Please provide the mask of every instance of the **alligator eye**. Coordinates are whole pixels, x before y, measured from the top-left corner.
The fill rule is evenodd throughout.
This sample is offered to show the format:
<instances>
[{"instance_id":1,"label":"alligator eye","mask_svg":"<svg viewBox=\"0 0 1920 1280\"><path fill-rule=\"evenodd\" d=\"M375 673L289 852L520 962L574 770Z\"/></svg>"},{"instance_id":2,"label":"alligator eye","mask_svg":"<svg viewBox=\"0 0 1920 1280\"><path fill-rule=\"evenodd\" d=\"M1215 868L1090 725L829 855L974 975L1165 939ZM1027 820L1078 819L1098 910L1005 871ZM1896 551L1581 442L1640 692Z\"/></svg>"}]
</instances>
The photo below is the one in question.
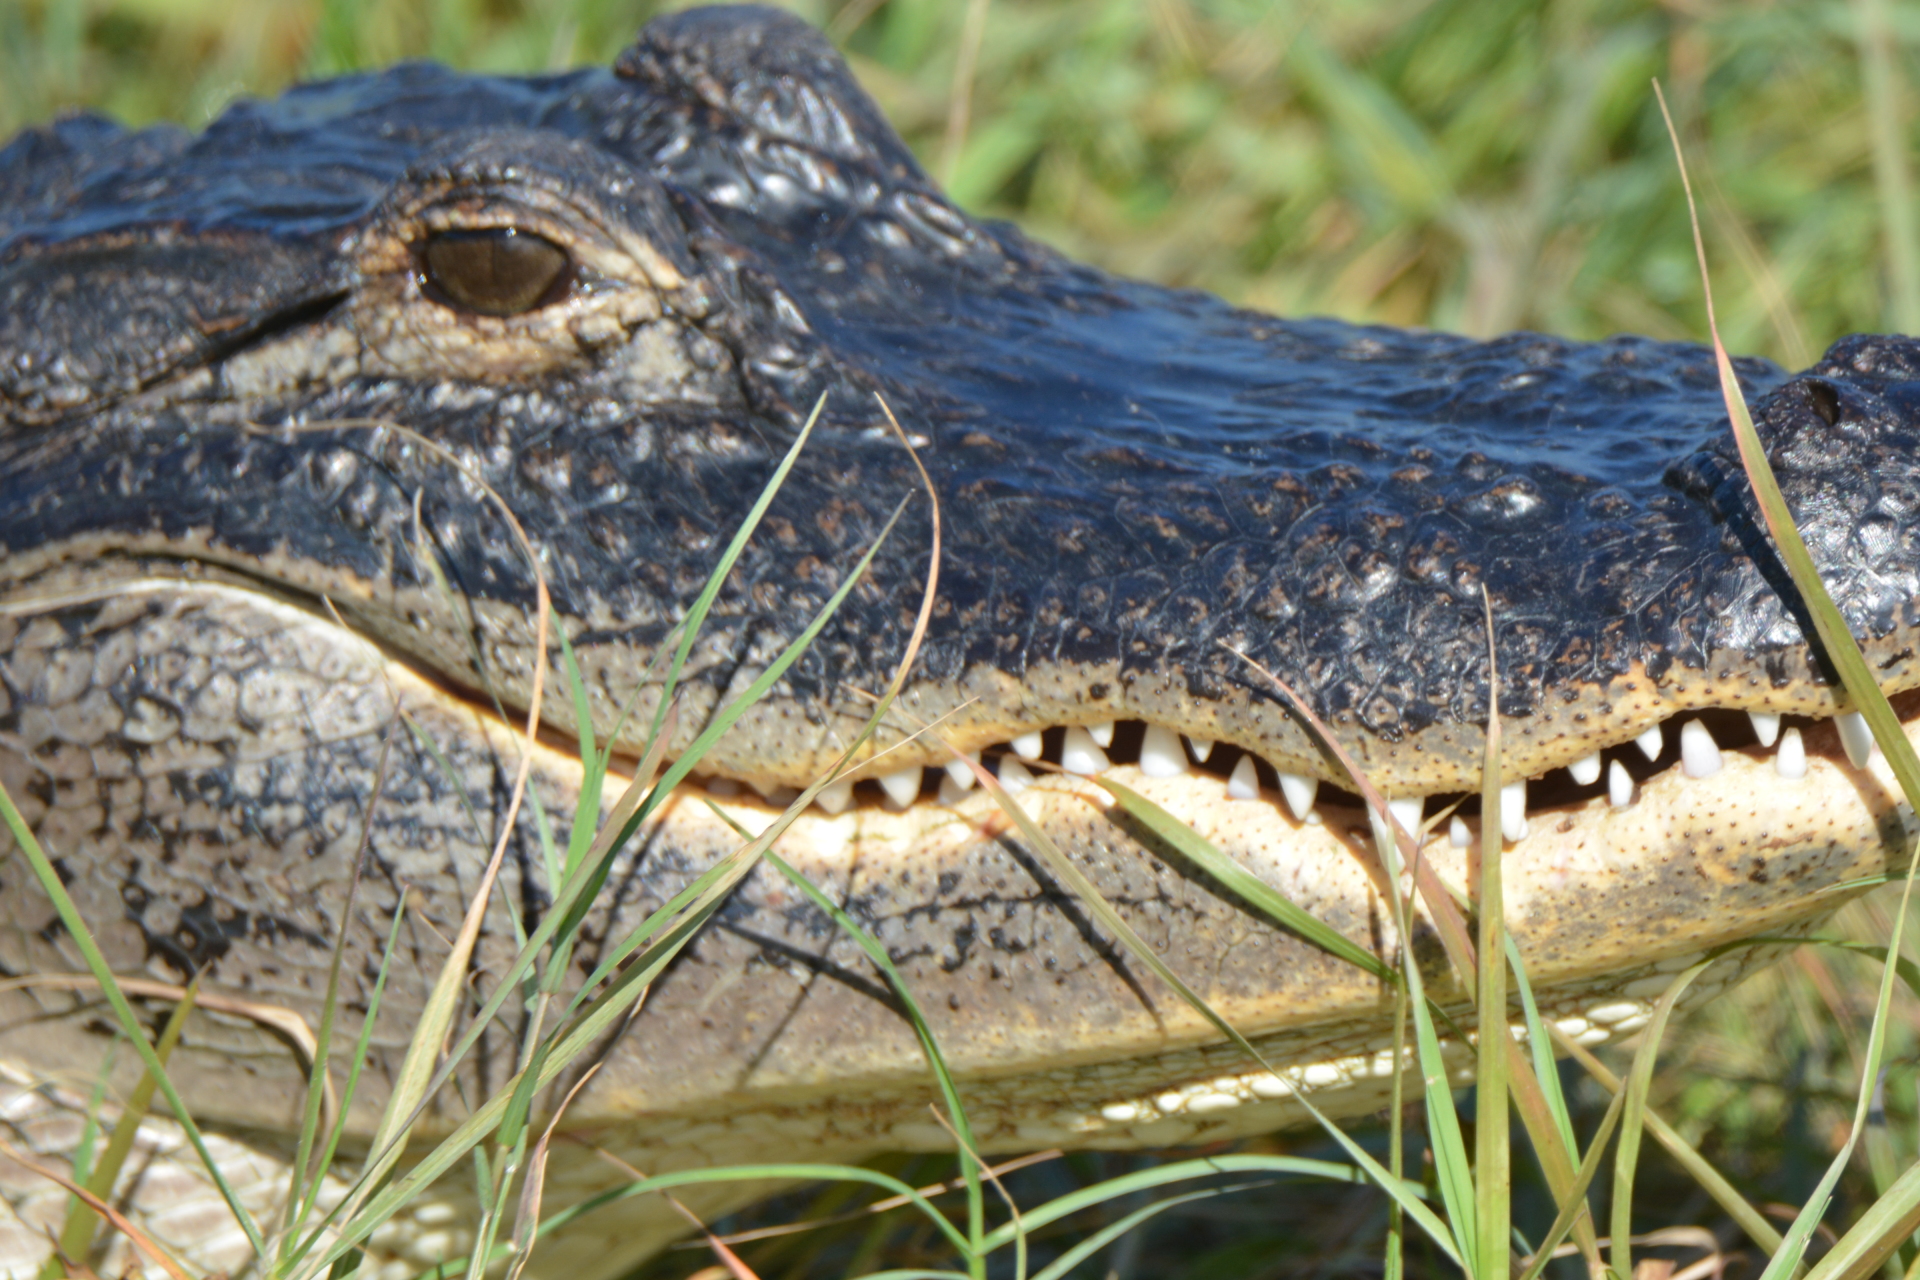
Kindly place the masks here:
<instances>
[{"instance_id":1,"label":"alligator eye","mask_svg":"<svg viewBox=\"0 0 1920 1280\"><path fill-rule=\"evenodd\" d=\"M570 262L566 251L541 236L509 227L435 233L426 241L422 256L425 279L445 300L461 308L486 315L505 316L523 313L549 301Z\"/></svg>"}]
</instances>

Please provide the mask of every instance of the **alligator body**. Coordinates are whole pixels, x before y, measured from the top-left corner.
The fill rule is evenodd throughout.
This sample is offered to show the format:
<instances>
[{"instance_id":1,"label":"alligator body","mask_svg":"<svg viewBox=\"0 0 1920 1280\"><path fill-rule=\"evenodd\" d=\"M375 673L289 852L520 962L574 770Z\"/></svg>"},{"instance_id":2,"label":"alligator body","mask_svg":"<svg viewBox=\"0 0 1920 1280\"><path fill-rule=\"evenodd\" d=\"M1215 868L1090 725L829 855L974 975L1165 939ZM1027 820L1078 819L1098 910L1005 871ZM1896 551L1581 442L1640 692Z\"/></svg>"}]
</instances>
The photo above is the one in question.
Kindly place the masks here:
<instances>
[{"instance_id":1,"label":"alligator body","mask_svg":"<svg viewBox=\"0 0 1920 1280\"><path fill-rule=\"evenodd\" d=\"M1400 945L1374 879L1365 816L1262 668L1295 686L1384 791L1435 822L1429 853L1457 880L1480 818L1442 806L1477 787L1490 691L1483 598L1493 609L1508 776L1528 779L1505 818L1509 918L1548 1013L1590 1041L1634 1030L1668 974L1722 943L1802 926L1838 904L1837 885L1898 866L1906 831L1881 765L1845 754L1838 702L1756 529L1706 351L1640 339L1466 338L1264 316L1080 267L947 203L817 34L770 10L715 8L656 21L614 68L511 81L409 65L236 106L198 136L75 118L24 133L0 153L0 768L117 971L317 1017L333 938L347 936L344 1008L364 1010L396 909L410 903L349 1130L365 1143L429 984L504 823L522 753L560 846L580 783L579 717L631 763L660 691L648 669L817 400L825 412L693 649L675 751L799 632L903 500L907 511L829 627L616 865L583 933L582 965L738 842L703 799L757 831L850 741L906 645L930 565L931 504L877 397L898 414L939 494L943 548L929 633L900 703L849 781L827 790L777 846L889 948L960 1076L985 1147L1172 1145L1297 1121L1301 1089L1335 1113L1374 1108L1387 1085L1391 998L1373 978L1276 927L1116 812L1079 774L1111 770L1351 939L1391 959ZM921 1048L857 947L764 867L658 984L569 1110L547 1191L553 1207L623 1179L592 1144L643 1168L944 1146ZM1822 569L1890 690L1911 687L1920 581L1920 344L1856 337L1802 375L1741 363L1763 437ZM82 967L16 849L0 843L0 967L29 981L0 996L16 1135L53 1150L73 1133L37 1080L85 1091L111 1039L95 992L46 982ZM297 1128L301 1061L251 1018L216 1008L190 1020L174 1071L200 1119L269 1161ZM1100 931L922 724L1018 786L1054 762L1019 798L1139 932L1281 1069L1255 1070ZM479 995L551 898L552 872L523 805L472 969ZM650 1200L584 1220L535 1270L607 1275L679 1228ZM536 561L586 685L577 703L550 649L539 746L517 736L537 676ZM464 1249L457 1192L374 1242L409 1266ZM203 1267L235 1266L236 1233L154 1197L141 1212ZM517 1023L491 1029L462 1083L470 1099L511 1072ZM11 1173L0 1187L24 1224L61 1197ZM47 1247L21 1226L0 1250L13 1267ZM1733 951L1699 989L1731 981L1754 956Z\"/></svg>"}]
</instances>

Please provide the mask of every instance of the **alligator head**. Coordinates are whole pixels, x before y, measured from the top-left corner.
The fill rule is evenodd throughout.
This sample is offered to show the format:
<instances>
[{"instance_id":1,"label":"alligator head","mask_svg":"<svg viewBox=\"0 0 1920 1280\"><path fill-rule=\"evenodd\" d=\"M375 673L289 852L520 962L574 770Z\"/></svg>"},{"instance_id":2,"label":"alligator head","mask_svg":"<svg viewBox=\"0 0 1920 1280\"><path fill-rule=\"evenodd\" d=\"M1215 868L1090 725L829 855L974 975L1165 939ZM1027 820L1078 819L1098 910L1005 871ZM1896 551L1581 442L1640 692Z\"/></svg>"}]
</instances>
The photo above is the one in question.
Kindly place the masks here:
<instances>
[{"instance_id":1,"label":"alligator head","mask_svg":"<svg viewBox=\"0 0 1920 1280\"><path fill-rule=\"evenodd\" d=\"M1434 820L1428 853L1459 880L1479 810L1444 807L1477 787L1491 689L1482 598L1491 603L1512 807L1504 809L1510 922L1548 1013L1588 1040L1633 1030L1667 974L1729 941L1799 927L1902 858L1904 826L1885 775L1857 745L1745 496L1708 352L1627 337L1590 345L1525 334L1492 341L1263 316L1079 267L947 203L818 35L764 9L712 9L661 19L611 69L511 81L411 65L237 106L198 136L73 118L19 136L0 160L0 769L116 969L317 1016L333 938L347 937L345 1008L363 1009L396 911L411 902L350 1121L364 1142L429 984L502 827L522 753L558 844L581 785L580 726L629 759L659 699L657 655L817 401L825 413L720 594L687 668L674 751L802 630L904 499L907 512L828 627L620 859L583 932L583 964L738 842L706 800L755 831L850 743L907 644L930 565L931 504L877 397L901 418L939 497L944 544L930 629L895 715L778 846L890 950L960 1077L984 1146L1179 1144L1296 1121L1303 1089L1336 1114L1379 1105L1392 1000L1375 979L1277 927L1120 814L1081 775L1111 770L1346 936L1391 958L1399 947L1348 783L1262 670L1291 683L1405 815ZM580 1152L595 1142L643 1167L942 1146L921 1048L856 945L764 868L664 976L572 1106L547 1195L556 1204L624 1176ZM1740 364L1776 469L1834 592L1891 691L1912 686L1920 582L1920 344L1857 337L1801 376ZM174 1071L199 1117L271 1153L298 1127L299 1060L245 1018L191 1020ZM1153 947L1281 1069L1254 1068L1102 933L946 749L979 756ZM109 1041L92 992L31 982L3 997L0 1052L30 1080L95 1071ZM0 966L27 979L75 972L78 957L11 846L0 844ZM482 993L554 886L536 821L523 807L473 970ZM602 1275L657 1244L677 1223L634 1206L545 1263ZM576 700L550 648L539 744L518 737L539 671L535 563L585 686ZM505 1078L516 1045L511 1019L488 1032L463 1097ZM462 1246L422 1225L409 1257Z\"/></svg>"}]
</instances>

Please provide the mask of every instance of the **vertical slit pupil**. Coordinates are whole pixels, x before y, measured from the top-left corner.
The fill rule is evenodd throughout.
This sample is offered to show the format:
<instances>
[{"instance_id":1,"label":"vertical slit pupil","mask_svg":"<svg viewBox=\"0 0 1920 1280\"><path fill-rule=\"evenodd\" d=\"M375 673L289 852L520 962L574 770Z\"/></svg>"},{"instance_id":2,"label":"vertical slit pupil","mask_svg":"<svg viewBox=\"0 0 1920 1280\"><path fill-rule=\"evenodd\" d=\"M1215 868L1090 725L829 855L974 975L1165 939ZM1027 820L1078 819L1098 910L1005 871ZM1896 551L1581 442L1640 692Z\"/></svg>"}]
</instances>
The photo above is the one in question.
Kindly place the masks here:
<instances>
[{"instance_id":1,"label":"vertical slit pupil","mask_svg":"<svg viewBox=\"0 0 1920 1280\"><path fill-rule=\"evenodd\" d=\"M548 302L568 264L568 254L558 246L541 236L513 228L492 228L475 230L438 232L426 240L422 261L427 281L445 300L461 308L486 315L501 316L521 314Z\"/></svg>"}]
</instances>

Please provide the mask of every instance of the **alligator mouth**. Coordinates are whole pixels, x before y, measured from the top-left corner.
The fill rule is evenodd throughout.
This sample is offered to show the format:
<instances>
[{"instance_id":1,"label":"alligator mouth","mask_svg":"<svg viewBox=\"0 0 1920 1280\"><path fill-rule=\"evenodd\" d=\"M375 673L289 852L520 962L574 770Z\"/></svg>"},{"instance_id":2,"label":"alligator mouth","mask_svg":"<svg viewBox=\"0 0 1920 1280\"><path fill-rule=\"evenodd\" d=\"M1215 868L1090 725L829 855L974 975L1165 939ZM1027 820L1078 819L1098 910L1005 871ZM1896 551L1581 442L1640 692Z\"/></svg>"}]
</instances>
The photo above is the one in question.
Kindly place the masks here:
<instances>
[{"instance_id":1,"label":"alligator mouth","mask_svg":"<svg viewBox=\"0 0 1920 1280\"><path fill-rule=\"evenodd\" d=\"M842 778L817 792L813 803L830 816L856 806L897 813L916 806L962 806L975 791L974 763L983 764L1014 797L1048 775L1097 777L1119 768L1131 780L1156 779L1194 805L1281 805L1297 826L1347 820L1363 808L1355 792L1280 767L1238 746L1192 737L1162 725L1124 720L1032 730L937 767L915 764L881 774L871 763L862 778ZM1879 754L1863 717L1855 711L1827 717L1709 708L1657 721L1624 742L1595 749L1568 765L1504 785L1501 810L1502 835L1507 844L1525 840L1536 823L1563 824L1573 814L1604 807L1615 814L1639 807L1655 781L1671 777L1679 788L1732 771L1741 785L1791 787L1805 782L1816 763L1863 771ZM1411 832L1432 825L1456 850L1476 845L1481 803L1477 792L1404 795L1389 772L1368 779L1388 797L1393 816ZM782 808L800 794L787 784L696 773L695 782L717 799L753 795ZM1920 723L1920 690L1894 696L1903 724Z\"/></svg>"}]
</instances>

